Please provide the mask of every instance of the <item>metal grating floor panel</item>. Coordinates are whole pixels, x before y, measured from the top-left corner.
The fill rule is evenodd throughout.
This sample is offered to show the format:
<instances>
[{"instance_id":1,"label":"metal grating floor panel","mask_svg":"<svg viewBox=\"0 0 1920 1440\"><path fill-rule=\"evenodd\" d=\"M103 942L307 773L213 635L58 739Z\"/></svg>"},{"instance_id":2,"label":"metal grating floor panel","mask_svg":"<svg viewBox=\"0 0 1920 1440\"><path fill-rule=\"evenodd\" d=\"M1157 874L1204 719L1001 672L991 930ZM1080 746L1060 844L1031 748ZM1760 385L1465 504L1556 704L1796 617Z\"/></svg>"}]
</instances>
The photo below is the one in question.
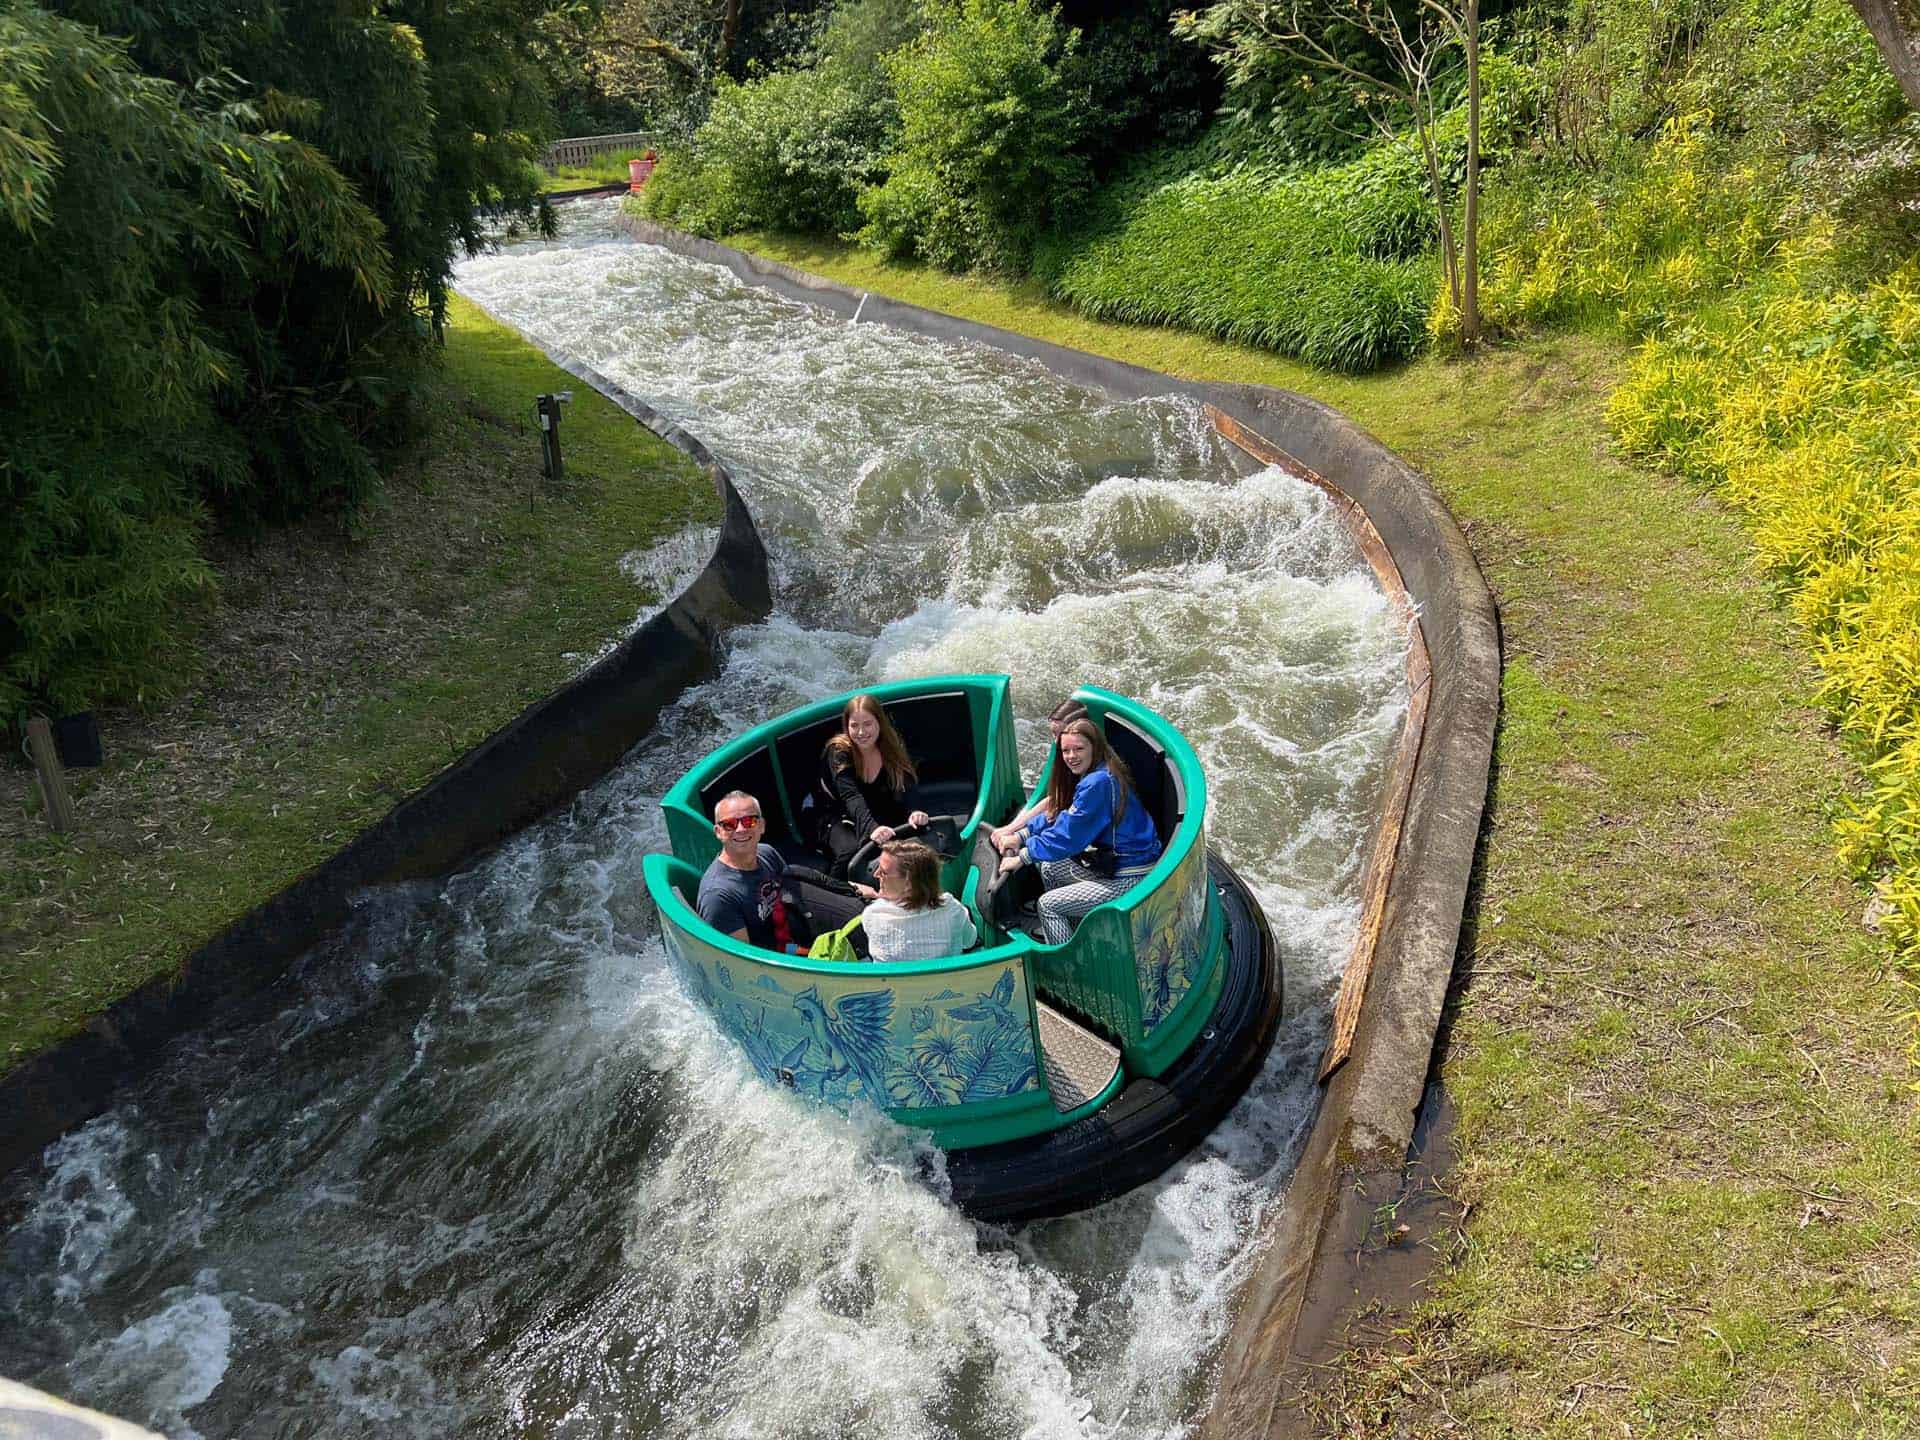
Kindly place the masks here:
<instances>
[{"instance_id":1,"label":"metal grating floor panel","mask_svg":"<svg viewBox=\"0 0 1920 1440\"><path fill-rule=\"evenodd\" d=\"M1093 1099L1107 1087L1120 1067L1121 1051L1042 1002L1036 1004L1042 1049L1042 1069L1057 1111L1065 1113Z\"/></svg>"}]
</instances>

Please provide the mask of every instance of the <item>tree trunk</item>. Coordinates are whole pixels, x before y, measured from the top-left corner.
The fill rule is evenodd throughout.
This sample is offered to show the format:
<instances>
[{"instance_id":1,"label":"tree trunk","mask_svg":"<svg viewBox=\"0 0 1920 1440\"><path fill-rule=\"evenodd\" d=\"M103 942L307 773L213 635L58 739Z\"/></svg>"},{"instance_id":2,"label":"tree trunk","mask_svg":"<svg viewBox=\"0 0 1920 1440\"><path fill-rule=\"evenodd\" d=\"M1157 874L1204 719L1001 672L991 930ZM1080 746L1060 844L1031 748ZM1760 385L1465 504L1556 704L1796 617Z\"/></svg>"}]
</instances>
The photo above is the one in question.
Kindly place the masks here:
<instances>
[{"instance_id":1,"label":"tree trunk","mask_svg":"<svg viewBox=\"0 0 1920 1440\"><path fill-rule=\"evenodd\" d=\"M1897 80L1910 107L1920 108L1920 0L1851 0L1853 7L1865 24Z\"/></svg>"},{"instance_id":2,"label":"tree trunk","mask_svg":"<svg viewBox=\"0 0 1920 1440\"><path fill-rule=\"evenodd\" d=\"M1468 0L1465 18L1465 39L1468 81L1468 123L1461 267L1462 271L1460 311L1463 343L1470 348L1478 344L1481 333L1478 294L1478 224L1480 111L1481 93L1478 38L1479 0Z\"/></svg>"},{"instance_id":3,"label":"tree trunk","mask_svg":"<svg viewBox=\"0 0 1920 1440\"><path fill-rule=\"evenodd\" d=\"M726 0L720 37L715 62L715 69L723 67L737 38L741 16L742 0Z\"/></svg>"}]
</instances>

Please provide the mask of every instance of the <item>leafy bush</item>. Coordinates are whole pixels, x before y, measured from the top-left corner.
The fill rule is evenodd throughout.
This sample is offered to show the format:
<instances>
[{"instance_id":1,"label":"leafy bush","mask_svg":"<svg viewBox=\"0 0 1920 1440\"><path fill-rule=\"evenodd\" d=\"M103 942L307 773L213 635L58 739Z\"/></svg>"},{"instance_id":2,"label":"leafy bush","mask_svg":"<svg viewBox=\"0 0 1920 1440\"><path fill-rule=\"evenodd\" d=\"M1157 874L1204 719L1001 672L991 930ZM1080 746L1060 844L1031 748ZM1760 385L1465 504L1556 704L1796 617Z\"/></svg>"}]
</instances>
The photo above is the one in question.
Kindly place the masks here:
<instances>
[{"instance_id":1,"label":"leafy bush","mask_svg":"<svg viewBox=\"0 0 1920 1440\"><path fill-rule=\"evenodd\" d=\"M700 234L718 236L753 227L839 236L860 224L857 195L885 177L885 156L898 130L898 112L882 62L887 53L912 39L922 28L919 8L905 0L857 0L829 16L809 56L811 68L781 70L743 83L719 81L707 117L687 147L665 158L640 198L642 214Z\"/></svg>"},{"instance_id":2,"label":"leafy bush","mask_svg":"<svg viewBox=\"0 0 1920 1440\"><path fill-rule=\"evenodd\" d=\"M859 236L864 244L890 255L916 254L948 269L1022 269L1037 236L1083 191L1087 165L1074 151L1088 121L1087 103L1068 78L1079 36L1027 0L932 0L929 31L885 61L898 98L901 128L884 183L861 194L859 206L868 223Z\"/></svg>"},{"instance_id":3,"label":"leafy bush","mask_svg":"<svg viewBox=\"0 0 1920 1440\"><path fill-rule=\"evenodd\" d=\"M917 39L927 29L928 18L919 0L847 0L835 5L822 26L813 48L813 62L823 68L837 69L849 83L865 82L890 94L892 89L884 74L885 57Z\"/></svg>"},{"instance_id":4,"label":"leafy bush","mask_svg":"<svg viewBox=\"0 0 1920 1440\"><path fill-rule=\"evenodd\" d=\"M1678 90L1679 109L1711 112L1718 131L1751 138L1758 146L1804 156L1873 140L1904 114L1906 106L1898 84L1847 0L1730 0L1706 32Z\"/></svg>"},{"instance_id":5,"label":"leafy bush","mask_svg":"<svg viewBox=\"0 0 1920 1440\"><path fill-rule=\"evenodd\" d=\"M778 72L744 84L720 81L707 119L695 136L690 164L657 193L658 171L645 192L645 212L710 236L750 227L837 235L858 223L856 198L861 188L877 178L893 115L884 93L855 86L838 67Z\"/></svg>"},{"instance_id":6,"label":"leafy bush","mask_svg":"<svg viewBox=\"0 0 1920 1440\"><path fill-rule=\"evenodd\" d=\"M1162 155L1098 196L1084 226L1051 238L1038 253L1035 269L1053 293L1092 315L1145 323L1169 323L1294 355L1328 368L1362 372L1413 354L1423 341L1433 286L1433 266L1422 257L1433 239L1433 210L1419 156L1410 146L1385 146L1348 165L1276 174L1246 167L1211 174L1189 151Z\"/></svg>"},{"instance_id":7,"label":"leafy bush","mask_svg":"<svg viewBox=\"0 0 1920 1440\"><path fill-rule=\"evenodd\" d=\"M1221 86L1217 65L1201 49L1176 37L1171 20L1182 7L1178 0L1066 0L1058 12L1059 22L1079 29L1082 38L1071 65L1070 86L1086 97L1090 118L1080 146L1094 172L1104 176L1148 147L1189 142L1207 126L1219 102Z\"/></svg>"},{"instance_id":8,"label":"leafy bush","mask_svg":"<svg viewBox=\"0 0 1920 1440\"><path fill-rule=\"evenodd\" d=\"M1225 79L1226 99L1221 111L1228 143L1244 155L1272 157L1286 163L1335 163L1355 157L1365 146L1372 127L1363 100L1367 88L1351 76L1337 76L1298 58L1273 38L1275 15L1266 0L1220 0L1197 9L1181 11L1173 21L1179 37L1211 55ZM1394 74L1390 58L1360 25L1338 21L1325 26L1317 40L1360 74L1387 81Z\"/></svg>"},{"instance_id":9,"label":"leafy bush","mask_svg":"<svg viewBox=\"0 0 1920 1440\"><path fill-rule=\"evenodd\" d=\"M691 147L667 150L658 155L656 167L641 192L623 203L643 216L687 231L713 238L729 234L742 227L731 222L731 212L723 213L711 203L714 191L707 174Z\"/></svg>"},{"instance_id":10,"label":"leafy bush","mask_svg":"<svg viewBox=\"0 0 1920 1440\"><path fill-rule=\"evenodd\" d=\"M1885 177L1871 153L1906 110L1897 84L1846 0L1684 0L1674 5L1648 6L1636 0L1575 0L1562 27L1534 32L1542 96L1541 151L1553 161L1596 172L1637 168L1647 146L1680 116L1711 136L1719 153L1716 168L1777 171L1792 161L1794 190L1811 208L1833 208L1848 192L1871 188ZM1904 165L1910 146L1892 158Z\"/></svg>"},{"instance_id":11,"label":"leafy bush","mask_svg":"<svg viewBox=\"0 0 1920 1440\"><path fill-rule=\"evenodd\" d=\"M1777 168L1730 162L1724 145L1714 142L1702 114L1671 119L1649 153L1596 175L1545 162L1508 175L1490 192L1483 227L1482 308L1488 324L1504 328L1530 324L1595 324L1637 337L1764 272L1782 238L1783 176Z\"/></svg>"}]
</instances>

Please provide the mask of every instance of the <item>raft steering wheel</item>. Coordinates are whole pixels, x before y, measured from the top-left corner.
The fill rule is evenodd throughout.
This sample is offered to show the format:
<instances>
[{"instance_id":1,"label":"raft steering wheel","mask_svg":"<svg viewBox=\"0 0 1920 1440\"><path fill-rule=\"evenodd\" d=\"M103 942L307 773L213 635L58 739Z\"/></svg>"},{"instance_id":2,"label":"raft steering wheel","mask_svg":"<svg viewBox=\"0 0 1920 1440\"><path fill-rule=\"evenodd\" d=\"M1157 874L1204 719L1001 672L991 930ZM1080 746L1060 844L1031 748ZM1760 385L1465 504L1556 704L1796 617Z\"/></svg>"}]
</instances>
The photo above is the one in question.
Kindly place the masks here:
<instances>
[{"instance_id":1,"label":"raft steering wheel","mask_svg":"<svg viewBox=\"0 0 1920 1440\"><path fill-rule=\"evenodd\" d=\"M894 828L893 839L924 838L945 862L957 852L959 832L968 817L960 816L932 815L925 826L902 826ZM869 839L849 859L846 872L848 882L877 888L871 869L881 849L881 843Z\"/></svg>"}]
</instances>

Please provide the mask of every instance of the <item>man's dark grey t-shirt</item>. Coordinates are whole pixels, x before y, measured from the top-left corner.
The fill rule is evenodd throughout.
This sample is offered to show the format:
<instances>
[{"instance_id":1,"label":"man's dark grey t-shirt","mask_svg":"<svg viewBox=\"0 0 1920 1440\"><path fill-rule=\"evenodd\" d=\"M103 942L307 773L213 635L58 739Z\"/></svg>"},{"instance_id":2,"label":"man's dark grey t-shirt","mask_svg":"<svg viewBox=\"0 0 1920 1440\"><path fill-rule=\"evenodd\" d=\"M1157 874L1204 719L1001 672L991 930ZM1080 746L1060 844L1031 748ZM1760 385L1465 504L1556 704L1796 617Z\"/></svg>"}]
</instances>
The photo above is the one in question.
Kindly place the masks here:
<instances>
[{"instance_id":1,"label":"man's dark grey t-shirt","mask_svg":"<svg viewBox=\"0 0 1920 1440\"><path fill-rule=\"evenodd\" d=\"M702 918L726 935L744 928L751 945L776 951L783 948L773 929L773 906L780 896L780 878L786 869L784 860L772 846L764 844L757 847L758 866L751 872L736 869L717 856L703 876L697 893L697 908Z\"/></svg>"}]
</instances>

